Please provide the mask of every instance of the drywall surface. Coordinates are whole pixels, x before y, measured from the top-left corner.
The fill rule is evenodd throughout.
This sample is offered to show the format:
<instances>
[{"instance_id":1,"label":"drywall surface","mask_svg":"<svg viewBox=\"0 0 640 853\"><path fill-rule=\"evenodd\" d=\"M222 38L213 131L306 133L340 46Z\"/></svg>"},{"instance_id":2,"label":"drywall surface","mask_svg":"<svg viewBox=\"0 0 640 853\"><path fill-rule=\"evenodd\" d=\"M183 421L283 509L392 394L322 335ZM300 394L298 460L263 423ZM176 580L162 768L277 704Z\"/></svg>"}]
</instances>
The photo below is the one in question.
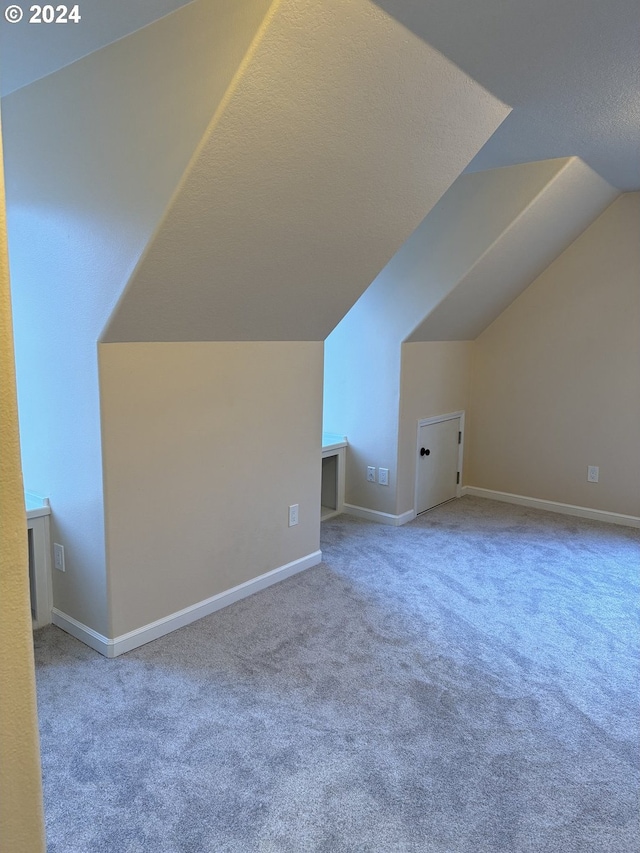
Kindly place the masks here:
<instances>
[{"instance_id":1,"label":"drywall surface","mask_svg":"<svg viewBox=\"0 0 640 853\"><path fill-rule=\"evenodd\" d=\"M198 2L3 99L9 237L16 334L16 355L24 473L27 488L51 498L54 540L65 545L67 573L54 572L54 606L105 635L109 633L106 594L98 376L96 343L121 291L163 212L257 27L267 3Z\"/></svg>"},{"instance_id":2,"label":"drywall surface","mask_svg":"<svg viewBox=\"0 0 640 853\"><path fill-rule=\"evenodd\" d=\"M472 168L477 171L575 153L614 186L627 191L640 190L640 158L638 154L638 116L640 112L640 87L638 83L638 0L619 0L607 5L598 0L539 0L535 4L497 0L455 0L377 0L378 4L445 55L477 81L513 107L513 112L475 159Z\"/></svg>"},{"instance_id":3,"label":"drywall surface","mask_svg":"<svg viewBox=\"0 0 640 853\"><path fill-rule=\"evenodd\" d=\"M347 503L397 515L398 505L398 466L401 344L454 287L522 212L562 170L569 161L564 159L499 169L487 173L462 175L435 206L325 341L325 365L324 429L347 435L349 439L346 491ZM390 484L387 488L366 481L366 469L369 465L388 467ZM478 294L476 305L482 305L482 295ZM404 493L412 488L410 481L404 487Z\"/></svg>"},{"instance_id":4,"label":"drywall surface","mask_svg":"<svg viewBox=\"0 0 640 853\"><path fill-rule=\"evenodd\" d=\"M367 0L283 0L273 6L259 37L216 116L181 188L133 277L105 333L104 341L201 340L323 340L508 114L509 108L482 89L439 54Z\"/></svg>"},{"instance_id":5,"label":"drywall surface","mask_svg":"<svg viewBox=\"0 0 640 853\"><path fill-rule=\"evenodd\" d=\"M349 441L346 457L345 499L347 503L385 513L396 514L397 502L397 439L400 393L400 343L389 336L385 327L387 318L384 312L362 312L352 309L325 342L323 431L347 436ZM389 468L389 486L384 486L367 481L367 466Z\"/></svg>"},{"instance_id":6,"label":"drywall surface","mask_svg":"<svg viewBox=\"0 0 640 853\"><path fill-rule=\"evenodd\" d=\"M524 201L525 205L494 240L487 244L461 278L409 337L409 341L450 340L473 340L581 233L597 218L619 193L581 161L574 157L563 161L508 167L491 172L462 176L460 187L468 184L466 201L458 222L469 227L462 242L467 244L479 239L489 223L483 227L480 223L483 218L493 221L510 207L496 195L512 191L511 204ZM562 164L544 185L525 185L553 164ZM484 210L475 206L473 202L482 202Z\"/></svg>"},{"instance_id":7,"label":"drywall surface","mask_svg":"<svg viewBox=\"0 0 640 853\"><path fill-rule=\"evenodd\" d=\"M0 849L17 853L44 853L45 848L39 747L28 572L27 531L20 454L6 235L2 147L0 139L0 448L0 595Z\"/></svg>"},{"instance_id":8,"label":"drywall surface","mask_svg":"<svg viewBox=\"0 0 640 853\"><path fill-rule=\"evenodd\" d=\"M474 340L578 234L592 222L618 193L577 158L563 158L462 175L440 200L327 339L325 363L325 428L348 435L350 443L346 490L349 503L395 514L405 512L408 494L412 493L414 474L407 461L396 460L396 452L406 452L398 418L401 376L400 349L402 341ZM367 465L391 467L389 488L366 482Z\"/></svg>"},{"instance_id":9,"label":"drywall surface","mask_svg":"<svg viewBox=\"0 0 640 853\"><path fill-rule=\"evenodd\" d=\"M24 7L25 16L20 26L7 26L3 20L0 25L0 54L2 58L2 96L8 94L62 68L100 48L125 36L182 6L190 0L136 0L135 4L127 0L83 0L79 5L80 20L75 24L73 17L64 25L53 26L39 25L26 25L31 16ZM67 8L71 10L75 4L69 4Z\"/></svg>"},{"instance_id":10,"label":"drywall surface","mask_svg":"<svg viewBox=\"0 0 640 853\"><path fill-rule=\"evenodd\" d=\"M640 310L640 193L622 195L475 341L473 356L467 477L469 485L636 516L640 515ZM600 483L587 483L587 465L600 466Z\"/></svg>"},{"instance_id":11,"label":"drywall surface","mask_svg":"<svg viewBox=\"0 0 640 853\"><path fill-rule=\"evenodd\" d=\"M406 343L402 345L401 383L398 461L398 515L414 509L415 499L415 489L417 434L419 420L459 411L467 412L469 401L469 390L472 342L429 342L425 343Z\"/></svg>"},{"instance_id":12,"label":"drywall surface","mask_svg":"<svg viewBox=\"0 0 640 853\"><path fill-rule=\"evenodd\" d=\"M114 636L118 636L316 551L319 547L321 467L322 342L208 342L175 343L101 344L100 351L107 540ZM288 505L299 503L299 525L288 528Z\"/></svg>"}]
</instances>

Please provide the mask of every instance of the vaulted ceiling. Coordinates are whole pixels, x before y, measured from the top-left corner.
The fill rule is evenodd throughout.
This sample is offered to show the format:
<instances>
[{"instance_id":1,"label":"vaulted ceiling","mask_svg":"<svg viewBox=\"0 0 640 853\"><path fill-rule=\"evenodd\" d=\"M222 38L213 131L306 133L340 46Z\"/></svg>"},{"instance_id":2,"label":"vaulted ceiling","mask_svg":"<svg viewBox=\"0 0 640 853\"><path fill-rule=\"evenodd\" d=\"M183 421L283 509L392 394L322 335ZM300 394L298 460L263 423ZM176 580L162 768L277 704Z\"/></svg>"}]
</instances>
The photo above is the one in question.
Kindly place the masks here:
<instances>
[{"instance_id":1,"label":"vaulted ceiling","mask_svg":"<svg viewBox=\"0 0 640 853\"><path fill-rule=\"evenodd\" d=\"M635 0L441 0L378 0L380 6L441 52L514 110L474 160L472 171L559 157L578 156L612 185L626 192L640 188L640 9Z\"/></svg>"},{"instance_id":2,"label":"vaulted ceiling","mask_svg":"<svg viewBox=\"0 0 640 853\"><path fill-rule=\"evenodd\" d=\"M107 0L81 0L78 4L81 17L80 22L61 25L29 24L29 13L17 24L7 24L4 17L0 18L0 76L3 96L49 75L171 13L180 7L189 4L189 0ZM234 6L233 0L228 0L226 6ZM29 4L24 3L22 8L26 11Z\"/></svg>"},{"instance_id":3,"label":"vaulted ceiling","mask_svg":"<svg viewBox=\"0 0 640 853\"><path fill-rule=\"evenodd\" d=\"M133 275L106 330L103 341L270 340L323 340L433 207L509 112L507 107L368 0L285 0L272 5Z\"/></svg>"},{"instance_id":4,"label":"vaulted ceiling","mask_svg":"<svg viewBox=\"0 0 640 853\"><path fill-rule=\"evenodd\" d=\"M501 100L513 107L513 112L474 159L470 171L559 157L578 156L612 185L624 191L640 189L640 11L635 0L513 0L380 0L379 6L444 55ZM29 25L26 18L19 24L0 23L0 75L3 95L43 77L185 5L183 0L81 0L82 21L76 25L57 26ZM231 8L241 0L224 0Z\"/></svg>"},{"instance_id":5,"label":"vaulted ceiling","mask_svg":"<svg viewBox=\"0 0 640 853\"><path fill-rule=\"evenodd\" d=\"M578 158L561 158L461 175L345 316L327 342L327 346L348 350L344 342L352 339L371 349L387 346L399 352L401 342L475 340L532 281L611 204L619 193Z\"/></svg>"},{"instance_id":6,"label":"vaulted ceiling","mask_svg":"<svg viewBox=\"0 0 640 853\"><path fill-rule=\"evenodd\" d=\"M82 317L87 342L232 340L323 340L447 190L510 111L508 107L369 0L245 0L196 0L159 20L3 98L10 252L15 289L65 295L77 340Z\"/></svg>"},{"instance_id":7,"label":"vaulted ceiling","mask_svg":"<svg viewBox=\"0 0 640 853\"><path fill-rule=\"evenodd\" d=\"M574 157L562 180L584 193L595 193L594 209L617 188L640 187L639 102L636 0L610 0L605 11L599 0L510 0L349 0L200 0L101 4L87 0L80 23L57 26L3 23L2 70L6 88L7 181L13 266L22 246L26 262L34 255L33 234L45 245L44 228L25 224L23 237L17 237L18 212L66 211L101 235L103 260L91 276L77 268L77 251L60 258L60 279L86 299L86 280L104 281L103 341L323 340L373 281L386 281L412 246L439 232L439 214L426 217L460 174ZM496 256L509 257L509 246L531 261L518 277L507 262L504 285L491 310L479 308L495 276L485 256L447 284L455 289L429 320L436 303L412 312L411 325L399 337L426 340L472 336L538 271L575 236L583 210L565 213L573 193L546 193L545 219L568 225L562 243L543 251L534 229L520 240L524 220L518 214ZM420 250L422 283L434 279L433 256ZM490 195L474 209L480 222L490 204ZM50 252L42 251L47 281L52 279ZM602 194L589 175L606 182ZM413 231L412 241L388 264ZM472 246L476 223L465 237Z\"/></svg>"}]
</instances>

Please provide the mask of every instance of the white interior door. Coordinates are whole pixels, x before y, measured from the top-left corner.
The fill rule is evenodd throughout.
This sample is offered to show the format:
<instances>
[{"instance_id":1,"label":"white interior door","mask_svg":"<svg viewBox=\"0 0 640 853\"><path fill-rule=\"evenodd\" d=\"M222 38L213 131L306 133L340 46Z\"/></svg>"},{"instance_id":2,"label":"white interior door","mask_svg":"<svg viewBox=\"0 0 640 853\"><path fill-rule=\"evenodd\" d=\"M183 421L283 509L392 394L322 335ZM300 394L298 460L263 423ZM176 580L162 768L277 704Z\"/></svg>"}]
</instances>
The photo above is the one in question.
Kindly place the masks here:
<instances>
[{"instance_id":1,"label":"white interior door","mask_svg":"<svg viewBox=\"0 0 640 853\"><path fill-rule=\"evenodd\" d=\"M420 513L457 496L459 448L459 439L462 421L458 417L420 426L418 446L417 471L416 513Z\"/></svg>"}]
</instances>

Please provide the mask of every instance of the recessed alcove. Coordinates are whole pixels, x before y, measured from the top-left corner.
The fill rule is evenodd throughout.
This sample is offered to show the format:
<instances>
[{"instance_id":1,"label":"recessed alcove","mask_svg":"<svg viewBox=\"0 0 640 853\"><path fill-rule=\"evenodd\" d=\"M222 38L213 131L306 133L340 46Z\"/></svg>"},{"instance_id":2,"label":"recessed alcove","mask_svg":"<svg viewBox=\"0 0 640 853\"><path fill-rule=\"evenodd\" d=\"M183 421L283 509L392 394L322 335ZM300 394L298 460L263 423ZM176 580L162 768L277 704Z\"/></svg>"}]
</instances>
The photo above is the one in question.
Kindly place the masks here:
<instances>
[{"instance_id":1,"label":"recessed alcove","mask_svg":"<svg viewBox=\"0 0 640 853\"><path fill-rule=\"evenodd\" d=\"M321 497L321 520L323 521L344 511L345 479L345 468L347 440L345 436L329 433L322 433L322 474Z\"/></svg>"}]
</instances>

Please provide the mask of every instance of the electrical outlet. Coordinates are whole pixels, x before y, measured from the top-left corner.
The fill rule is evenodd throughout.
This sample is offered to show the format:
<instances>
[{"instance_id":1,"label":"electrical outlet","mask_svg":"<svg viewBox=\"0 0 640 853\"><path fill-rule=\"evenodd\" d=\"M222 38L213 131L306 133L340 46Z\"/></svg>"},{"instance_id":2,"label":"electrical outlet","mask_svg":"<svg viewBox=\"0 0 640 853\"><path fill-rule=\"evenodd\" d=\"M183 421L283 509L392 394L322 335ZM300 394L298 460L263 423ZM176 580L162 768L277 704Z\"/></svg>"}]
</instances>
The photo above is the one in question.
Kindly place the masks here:
<instances>
[{"instance_id":1,"label":"electrical outlet","mask_svg":"<svg viewBox=\"0 0 640 853\"><path fill-rule=\"evenodd\" d=\"M288 519L288 523L289 527L297 525L299 520L299 504L289 505L288 511L289 513Z\"/></svg>"},{"instance_id":2,"label":"electrical outlet","mask_svg":"<svg viewBox=\"0 0 640 853\"><path fill-rule=\"evenodd\" d=\"M367 469L367 481L371 482L375 482L376 480L376 470L374 466L368 466Z\"/></svg>"},{"instance_id":3,"label":"electrical outlet","mask_svg":"<svg viewBox=\"0 0 640 853\"><path fill-rule=\"evenodd\" d=\"M588 466L588 471L587 478L588 482L594 483L598 483L599 479L599 466Z\"/></svg>"},{"instance_id":4,"label":"electrical outlet","mask_svg":"<svg viewBox=\"0 0 640 853\"><path fill-rule=\"evenodd\" d=\"M379 470L379 484L389 486L389 469L380 467Z\"/></svg>"},{"instance_id":5,"label":"electrical outlet","mask_svg":"<svg viewBox=\"0 0 640 853\"><path fill-rule=\"evenodd\" d=\"M65 564L64 547L60 544L54 542L53 546L54 568L62 572L66 572Z\"/></svg>"}]
</instances>

